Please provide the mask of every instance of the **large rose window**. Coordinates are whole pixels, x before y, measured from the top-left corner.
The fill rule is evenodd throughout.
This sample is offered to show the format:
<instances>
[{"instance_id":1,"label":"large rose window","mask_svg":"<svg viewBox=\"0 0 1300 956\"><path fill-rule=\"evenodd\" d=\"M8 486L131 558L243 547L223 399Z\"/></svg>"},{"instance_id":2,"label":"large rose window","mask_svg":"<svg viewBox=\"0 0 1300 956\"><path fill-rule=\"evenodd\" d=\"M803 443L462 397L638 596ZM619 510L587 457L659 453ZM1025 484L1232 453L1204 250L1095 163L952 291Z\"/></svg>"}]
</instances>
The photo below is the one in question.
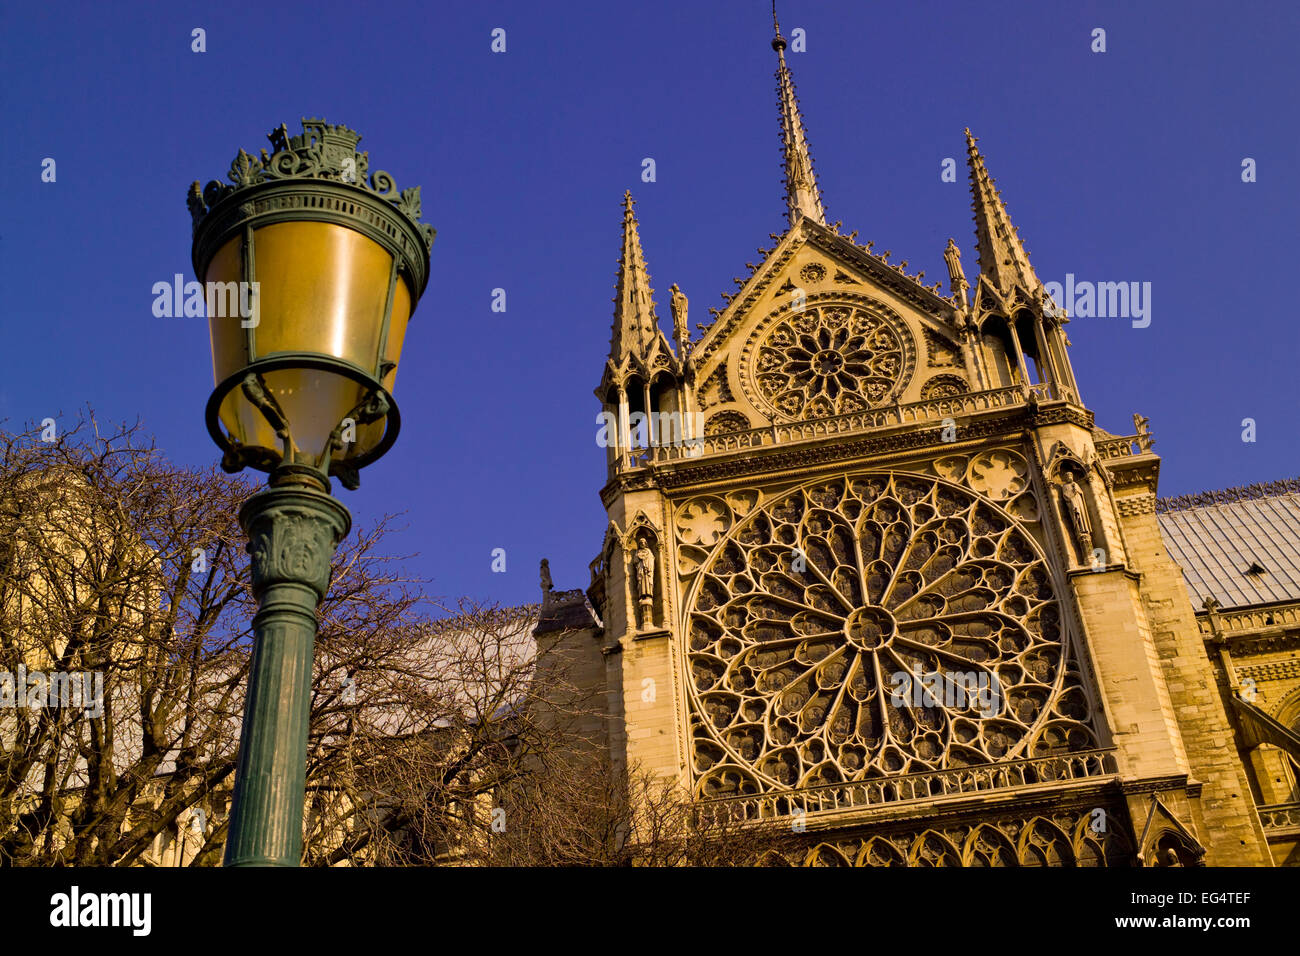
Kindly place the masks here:
<instances>
[{"instance_id":1,"label":"large rose window","mask_svg":"<svg viewBox=\"0 0 1300 956\"><path fill-rule=\"evenodd\" d=\"M1006 512L966 489L917 475L864 474L797 488L751 513L715 549L695 584L689 612L688 663L693 715L693 760L702 796L800 787L1095 748L1088 705L1070 656L1048 570L1034 541Z\"/></svg>"},{"instance_id":2,"label":"large rose window","mask_svg":"<svg viewBox=\"0 0 1300 956\"><path fill-rule=\"evenodd\" d=\"M759 396L776 412L791 419L821 418L864 410L885 403L903 384L904 372L910 372L911 339L903 326L855 305L833 303L809 306L799 312L783 315L764 332L755 350L754 379Z\"/></svg>"}]
</instances>

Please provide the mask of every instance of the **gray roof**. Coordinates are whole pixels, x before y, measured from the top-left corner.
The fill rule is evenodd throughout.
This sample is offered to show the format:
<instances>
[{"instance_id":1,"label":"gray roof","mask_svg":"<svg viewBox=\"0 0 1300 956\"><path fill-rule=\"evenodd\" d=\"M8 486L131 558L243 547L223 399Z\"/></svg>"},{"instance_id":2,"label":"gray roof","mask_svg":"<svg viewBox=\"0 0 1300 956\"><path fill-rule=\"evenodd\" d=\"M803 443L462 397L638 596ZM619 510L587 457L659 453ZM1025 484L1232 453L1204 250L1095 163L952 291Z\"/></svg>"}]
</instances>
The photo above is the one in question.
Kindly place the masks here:
<instances>
[{"instance_id":1,"label":"gray roof","mask_svg":"<svg viewBox=\"0 0 1300 956\"><path fill-rule=\"evenodd\" d=\"M1170 556L1182 569L1195 610L1200 611L1205 598L1212 595L1224 609L1300 600L1300 494L1290 493L1253 496L1213 493L1227 500L1191 507L1167 508L1158 514L1159 525ZM1262 569L1260 573L1248 573L1252 565Z\"/></svg>"},{"instance_id":2,"label":"gray roof","mask_svg":"<svg viewBox=\"0 0 1300 956\"><path fill-rule=\"evenodd\" d=\"M533 632L534 636L576 629L581 629L600 625L599 620L581 589L565 591L550 591L545 594L538 623Z\"/></svg>"}]
</instances>

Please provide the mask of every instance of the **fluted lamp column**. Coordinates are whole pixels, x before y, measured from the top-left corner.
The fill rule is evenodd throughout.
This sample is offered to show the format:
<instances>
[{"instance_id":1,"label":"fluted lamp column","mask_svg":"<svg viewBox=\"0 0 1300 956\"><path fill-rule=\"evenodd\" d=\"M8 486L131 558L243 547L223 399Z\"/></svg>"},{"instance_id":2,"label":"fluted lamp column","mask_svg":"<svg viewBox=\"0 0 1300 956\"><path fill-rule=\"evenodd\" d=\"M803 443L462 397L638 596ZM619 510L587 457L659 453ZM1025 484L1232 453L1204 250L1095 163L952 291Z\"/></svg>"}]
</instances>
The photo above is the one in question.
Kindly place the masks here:
<instances>
[{"instance_id":1,"label":"fluted lamp column","mask_svg":"<svg viewBox=\"0 0 1300 956\"><path fill-rule=\"evenodd\" d=\"M385 454L397 437L401 421L392 391L408 321L426 286L434 228L421 222L419 187L398 191L389 173L368 170L368 153L357 152L358 133L314 119L302 120L303 133L291 137L283 124L268 136L272 150L255 158L240 149L224 183L192 184L187 200L194 222L192 257L196 276L205 286L215 386L206 408L207 429L223 453L222 467L231 473L249 467L268 473L268 486L244 503L239 518L249 540L254 593L259 603L225 859L225 866L297 866L301 860L306 756L317 609L329 586L331 559L352 524L348 510L330 494L332 476L350 490L359 487L359 470Z\"/></svg>"}]
</instances>

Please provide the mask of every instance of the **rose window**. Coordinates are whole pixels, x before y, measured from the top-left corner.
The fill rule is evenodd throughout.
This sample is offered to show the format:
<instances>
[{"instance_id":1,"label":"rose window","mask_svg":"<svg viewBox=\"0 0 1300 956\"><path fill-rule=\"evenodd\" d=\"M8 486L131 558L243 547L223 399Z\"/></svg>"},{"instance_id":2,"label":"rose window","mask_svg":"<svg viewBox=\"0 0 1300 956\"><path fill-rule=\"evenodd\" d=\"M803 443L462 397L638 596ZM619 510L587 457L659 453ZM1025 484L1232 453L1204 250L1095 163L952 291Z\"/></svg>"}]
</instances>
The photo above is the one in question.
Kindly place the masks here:
<instances>
[{"instance_id":1,"label":"rose window","mask_svg":"<svg viewBox=\"0 0 1300 956\"><path fill-rule=\"evenodd\" d=\"M688 659L694 766L701 796L748 793L966 766L1094 748L1090 709L1070 655L1047 565L1032 538L1003 510L964 488L922 476L865 474L799 487L753 512L718 543L697 581L690 601Z\"/></svg>"},{"instance_id":2,"label":"rose window","mask_svg":"<svg viewBox=\"0 0 1300 956\"><path fill-rule=\"evenodd\" d=\"M833 416L863 410L886 402L901 385L910 350L906 331L880 316L852 305L816 305L783 317L772 326L758 346L755 361L755 380L759 394L774 410L789 418L803 419Z\"/></svg>"}]
</instances>

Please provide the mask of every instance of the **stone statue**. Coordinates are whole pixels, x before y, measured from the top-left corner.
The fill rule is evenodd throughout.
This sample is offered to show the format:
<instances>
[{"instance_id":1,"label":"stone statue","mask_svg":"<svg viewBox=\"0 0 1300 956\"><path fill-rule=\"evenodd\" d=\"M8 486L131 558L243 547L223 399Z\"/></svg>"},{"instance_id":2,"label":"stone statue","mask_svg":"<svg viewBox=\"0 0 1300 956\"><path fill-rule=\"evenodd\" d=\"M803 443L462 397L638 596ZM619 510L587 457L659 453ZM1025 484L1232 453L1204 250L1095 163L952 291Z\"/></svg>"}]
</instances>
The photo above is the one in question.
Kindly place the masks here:
<instances>
[{"instance_id":1,"label":"stone statue","mask_svg":"<svg viewBox=\"0 0 1300 956\"><path fill-rule=\"evenodd\" d=\"M671 309L674 327L674 335L678 349L678 357L684 360L689 343L688 308L688 299L675 283L670 286L671 298Z\"/></svg>"},{"instance_id":2,"label":"stone statue","mask_svg":"<svg viewBox=\"0 0 1300 956\"><path fill-rule=\"evenodd\" d=\"M1160 861L1158 865L1164 867L1181 867L1182 864L1176 850L1172 848L1165 848L1161 854Z\"/></svg>"},{"instance_id":3,"label":"stone statue","mask_svg":"<svg viewBox=\"0 0 1300 956\"><path fill-rule=\"evenodd\" d=\"M553 588L553 581L549 567L549 563L548 559L542 558L540 564L540 583L544 598L549 595Z\"/></svg>"},{"instance_id":4,"label":"stone statue","mask_svg":"<svg viewBox=\"0 0 1300 956\"><path fill-rule=\"evenodd\" d=\"M1211 627L1212 635L1219 636L1219 613L1220 603L1211 595L1207 595L1203 602L1203 606L1206 612Z\"/></svg>"},{"instance_id":5,"label":"stone statue","mask_svg":"<svg viewBox=\"0 0 1300 956\"><path fill-rule=\"evenodd\" d=\"M1133 417L1139 447L1142 452L1150 451L1154 441L1150 433L1148 417L1135 413Z\"/></svg>"},{"instance_id":6,"label":"stone statue","mask_svg":"<svg viewBox=\"0 0 1300 956\"><path fill-rule=\"evenodd\" d=\"M651 626L650 615L654 597L654 575L655 555L648 545L645 536L637 538L638 548L634 556L635 591L638 602L640 629L645 630Z\"/></svg>"},{"instance_id":7,"label":"stone statue","mask_svg":"<svg viewBox=\"0 0 1300 956\"><path fill-rule=\"evenodd\" d=\"M1092 536L1086 503L1081 487L1075 480L1074 473L1065 469L1060 489L1062 503L1072 529L1080 546L1083 559L1087 561L1092 550Z\"/></svg>"}]
</instances>

